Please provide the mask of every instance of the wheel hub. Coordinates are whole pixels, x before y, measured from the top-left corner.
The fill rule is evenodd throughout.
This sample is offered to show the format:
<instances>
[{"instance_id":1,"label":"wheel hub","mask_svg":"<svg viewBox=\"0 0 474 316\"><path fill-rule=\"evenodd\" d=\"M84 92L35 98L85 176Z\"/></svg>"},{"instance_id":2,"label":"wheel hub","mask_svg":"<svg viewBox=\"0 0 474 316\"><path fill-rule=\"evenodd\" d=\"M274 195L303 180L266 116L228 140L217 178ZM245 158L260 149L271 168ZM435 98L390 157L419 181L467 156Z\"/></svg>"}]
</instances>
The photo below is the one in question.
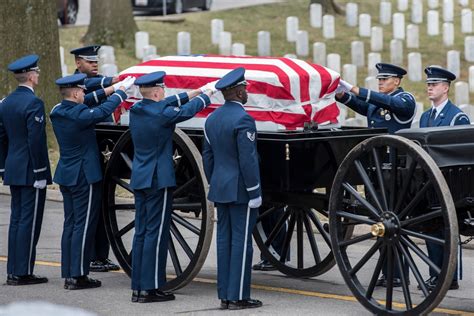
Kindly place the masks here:
<instances>
[{"instance_id":1,"label":"wheel hub","mask_svg":"<svg viewBox=\"0 0 474 316\"><path fill-rule=\"evenodd\" d=\"M380 223L373 224L371 228L371 232L374 237L383 237L385 233L385 227L383 223L379 222Z\"/></svg>"},{"instance_id":2,"label":"wheel hub","mask_svg":"<svg viewBox=\"0 0 474 316\"><path fill-rule=\"evenodd\" d=\"M371 232L374 237L385 237L389 238L396 237L399 233L400 227L400 223L395 213L389 212L384 212L382 215L381 221L373 224L371 228Z\"/></svg>"}]
</instances>

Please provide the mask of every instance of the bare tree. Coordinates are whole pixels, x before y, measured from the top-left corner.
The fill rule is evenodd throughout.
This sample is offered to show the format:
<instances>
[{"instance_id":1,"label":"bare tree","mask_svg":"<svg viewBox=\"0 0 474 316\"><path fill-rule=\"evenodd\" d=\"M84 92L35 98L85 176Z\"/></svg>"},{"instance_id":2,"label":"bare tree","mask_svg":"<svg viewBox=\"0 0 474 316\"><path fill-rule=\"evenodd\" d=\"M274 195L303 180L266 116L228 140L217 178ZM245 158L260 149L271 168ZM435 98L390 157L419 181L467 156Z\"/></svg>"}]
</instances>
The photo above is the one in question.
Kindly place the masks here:
<instances>
[{"instance_id":1,"label":"bare tree","mask_svg":"<svg viewBox=\"0 0 474 316\"><path fill-rule=\"evenodd\" d=\"M318 3L322 5L323 11L324 13L335 14L344 14L345 11L343 7L342 7L333 0L310 0L310 3Z\"/></svg>"},{"instance_id":2,"label":"bare tree","mask_svg":"<svg viewBox=\"0 0 474 316\"><path fill-rule=\"evenodd\" d=\"M134 45L134 34L138 29L133 16L131 1L129 0L91 0L91 21L86 35L84 36L83 41L87 44L104 44L122 47Z\"/></svg>"},{"instance_id":3,"label":"bare tree","mask_svg":"<svg viewBox=\"0 0 474 316\"><path fill-rule=\"evenodd\" d=\"M15 89L17 83L13 76L7 69L8 64L17 59L25 55L32 54L36 54L40 56L40 60L38 64L41 69L40 82L36 93L44 102L46 107L49 109L60 101L60 96L54 80L61 76L59 49L59 38L56 1L46 0L2 0L0 3L0 40L1 44L0 65L0 97L2 98Z\"/></svg>"}]
</instances>

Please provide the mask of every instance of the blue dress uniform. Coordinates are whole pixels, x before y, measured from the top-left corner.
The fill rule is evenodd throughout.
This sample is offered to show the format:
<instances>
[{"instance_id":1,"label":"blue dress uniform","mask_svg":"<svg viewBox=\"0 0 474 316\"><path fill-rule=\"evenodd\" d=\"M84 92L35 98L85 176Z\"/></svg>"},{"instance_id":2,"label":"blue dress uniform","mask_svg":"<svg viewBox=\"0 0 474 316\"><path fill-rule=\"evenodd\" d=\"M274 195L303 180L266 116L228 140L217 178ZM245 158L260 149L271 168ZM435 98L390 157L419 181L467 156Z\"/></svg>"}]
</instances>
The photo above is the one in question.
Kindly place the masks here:
<instances>
[{"instance_id":1,"label":"blue dress uniform","mask_svg":"<svg viewBox=\"0 0 474 316\"><path fill-rule=\"evenodd\" d=\"M416 102L414 96L400 88L389 94L385 94L377 92L364 88L359 88L359 95L357 96L351 93L344 93L343 97L336 99L340 102L346 105L356 112L367 117L368 127L375 128L387 128L388 132L392 134L401 129L410 127L416 111ZM376 66L378 71L377 79L392 77L397 77L402 78L407 72L403 69L394 65L379 62Z\"/></svg>"},{"instance_id":2,"label":"blue dress uniform","mask_svg":"<svg viewBox=\"0 0 474 316\"><path fill-rule=\"evenodd\" d=\"M452 126L459 125L469 125L470 121L467 115L455 105L447 99L437 107L433 106L428 110L423 113L420 119L420 127ZM448 83L456 79L456 76L452 73L442 68L433 66L425 68L425 72L427 76L426 84L443 82ZM443 253L443 247L427 241L426 244L429 258L439 267L442 267ZM458 254L456 270L453 279L452 289L458 288L457 280L462 279L462 249L459 243L458 248ZM429 270L430 278L426 283L430 287L436 286L437 276L434 270L430 268ZM443 239L443 236L440 231L430 235Z\"/></svg>"},{"instance_id":3,"label":"blue dress uniform","mask_svg":"<svg viewBox=\"0 0 474 316\"><path fill-rule=\"evenodd\" d=\"M170 96L158 102L146 98L134 105L130 111L130 130L134 146L134 156L132 166L132 172L130 186L134 189L136 211L135 218L135 233L133 241L132 274L132 290L140 292L160 289L166 282L166 267L172 208L172 188L176 186L173 156L173 136L176 124L191 118L210 103L209 96L202 94L189 101L187 93ZM142 76L136 80L135 84L141 87L152 87L157 86L164 87L165 72L159 71ZM170 295L161 300L173 299L175 297Z\"/></svg>"},{"instance_id":4,"label":"blue dress uniform","mask_svg":"<svg viewBox=\"0 0 474 316\"><path fill-rule=\"evenodd\" d=\"M100 209L100 196L102 173L99 153L94 130L95 124L101 121L112 113L119 104L127 97L123 91L119 90L104 103L91 109L87 105L65 100L53 108L50 115L53 127L60 149L60 157L54 177L54 182L58 183L63 196L65 217L63 233L61 243L61 265L63 278L75 278L89 274L89 266L92 243ZM58 79L55 83L61 88L82 87L86 74L77 74Z\"/></svg>"},{"instance_id":5,"label":"blue dress uniform","mask_svg":"<svg viewBox=\"0 0 474 316\"><path fill-rule=\"evenodd\" d=\"M117 270L120 268L109 260L108 261L110 245L106 234L104 221L102 216L99 216L97 227L94 239L91 260L92 261L91 268L93 271L104 272L111 270ZM101 104L107 100L107 96L104 90L104 88L111 86L113 82L113 77L107 77L100 75L89 76L84 80L86 96L83 103L91 107L93 107ZM98 52L101 46L99 45L92 45L78 48L69 51L77 58L81 58L89 62L98 62ZM113 122L112 115L111 115L102 120L105 122ZM77 68L74 74L79 74L80 72Z\"/></svg>"},{"instance_id":6,"label":"blue dress uniform","mask_svg":"<svg viewBox=\"0 0 474 316\"><path fill-rule=\"evenodd\" d=\"M258 208L251 208L247 205L251 199L255 199L261 196L260 178L257 149L257 135L255 121L245 110L241 102L227 100L224 104L213 112L207 119L205 123L205 139L203 149L203 161L205 173L210 185L208 199L215 202L218 214L217 231L217 277L218 297L224 302L250 300L251 266L253 252L252 243L252 232L255 225L258 212ZM225 75L216 85L216 89L222 90L231 89L246 83L244 76L245 68L238 68ZM261 306L261 302L255 301L260 304L253 307Z\"/></svg>"},{"instance_id":7,"label":"blue dress uniform","mask_svg":"<svg viewBox=\"0 0 474 316\"><path fill-rule=\"evenodd\" d=\"M8 240L7 284L27 284L48 282L46 278L37 279L33 274L36 253L35 249L39 238L42 222L46 192L46 188L35 188L35 182L42 180L51 185L51 178L46 136L46 119L43 101L36 96L31 86L20 84L17 89L5 98L0 105L0 141L2 152L0 156L0 174L3 178L4 185L10 185L11 197L11 213ZM30 55L19 59L9 65L8 69L15 73L24 73L32 71L39 71L37 64L39 57L35 55ZM19 281L16 277L21 277Z\"/></svg>"}]
</instances>

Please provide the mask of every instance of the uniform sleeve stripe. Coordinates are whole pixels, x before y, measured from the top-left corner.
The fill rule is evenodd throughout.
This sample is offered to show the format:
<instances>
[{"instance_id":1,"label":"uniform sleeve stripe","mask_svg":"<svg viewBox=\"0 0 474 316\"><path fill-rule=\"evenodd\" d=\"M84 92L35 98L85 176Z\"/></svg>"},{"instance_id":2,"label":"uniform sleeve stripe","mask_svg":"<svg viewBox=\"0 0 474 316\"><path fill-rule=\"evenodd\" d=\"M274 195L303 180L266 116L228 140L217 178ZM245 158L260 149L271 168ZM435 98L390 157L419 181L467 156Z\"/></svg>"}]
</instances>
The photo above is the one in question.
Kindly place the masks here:
<instances>
[{"instance_id":1,"label":"uniform sleeve stripe","mask_svg":"<svg viewBox=\"0 0 474 316\"><path fill-rule=\"evenodd\" d=\"M464 112L460 112L456 114L453 118L450 123L450 126L454 126L456 121L456 120L465 118L469 123L469 118L467 116Z\"/></svg>"},{"instance_id":2,"label":"uniform sleeve stripe","mask_svg":"<svg viewBox=\"0 0 474 316\"><path fill-rule=\"evenodd\" d=\"M346 100L341 103L347 104L352 98L352 94L348 94L349 96L350 97Z\"/></svg>"},{"instance_id":3,"label":"uniform sleeve stripe","mask_svg":"<svg viewBox=\"0 0 474 316\"><path fill-rule=\"evenodd\" d=\"M368 89L367 92L367 96L365 102L368 102L370 100L371 90Z\"/></svg>"},{"instance_id":4,"label":"uniform sleeve stripe","mask_svg":"<svg viewBox=\"0 0 474 316\"><path fill-rule=\"evenodd\" d=\"M33 172L36 173L42 172L47 170L47 167L43 167L45 168L35 169L34 168Z\"/></svg>"},{"instance_id":5,"label":"uniform sleeve stripe","mask_svg":"<svg viewBox=\"0 0 474 316\"><path fill-rule=\"evenodd\" d=\"M99 103L99 102L96 91L93 91L93 95L96 102Z\"/></svg>"},{"instance_id":6,"label":"uniform sleeve stripe","mask_svg":"<svg viewBox=\"0 0 474 316\"><path fill-rule=\"evenodd\" d=\"M199 98L203 103L203 108L205 108L206 107L206 103L204 99L200 96L197 96L197 98Z\"/></svg>"},{"instance_id":7,"label":"uniform sleeve stripe","mask_svg":"<svg viewBox=\"0 0 474 316\"><path fill-rule=\"evenodd\" d=\"M117 93L114 93L114 95L117 95L120 99L122 103L124 101L121 95Z\"/></svg>"},{"instance_id":8,"label":"uniform sleeve stripe","mask_svg":"<svg viewBox=\"0 0 474 316\"><path fill-rule=\"evenodd\" d=\"M60 105L62 104L60 103L59 103L55 105L52 109L50 113L50 114L53 113L54 110Z\"/></svg>"},{"instance_id":9,"label":"uniform sleeve stripe","mask_svg":"<svg viewBox=\"0 0 474 316\"><path fill-rule=\"evenodd\" d=\"M205 138L208 144L210 144L210 142L206 132L206 129L205 128L203 129Z\"/></svg>"},{"instance_id":10,"label":"uniform sleeve stripe","mask_svg":"<svg viewBox=\"0 0 474 316\"><path fill-rule=\"evenodd\" d=\"M4 169L0 169L0 172L4 172L6 170Z\"/></svg>"},{"instance_id":11,"label":"uniform sleeve stripe","mask_svg":"<svg viewBox=\"0 0 474 316\"><path fill-rule=\"evenodd\" d=\"M177 100L178 106L179 108L181 105L181 100L178 94L175 95L175 96Z\"/></svg>"},{"instance_id":12,"label":"uniform sleeve stripe","mask_svg":"<svg viewBox=\"0 0 474 316\"><path fill-rule=\"evenodd\" d=\"M104 89L104 82L106 77L103 77L101 80L100 86L101 84L102 89Z\"/></svg>"},{"instance_id":13,"label":"uniform sleeve stripe","mask_svg":"<svg viewBox=\"0 0 474 316\"><path fill-rule=\"evenodd\" d=\"M260 184L257 184L256 186L249 188L245 189L249 192L257 189L260 187Z\"/></svg>"}]
</instances>

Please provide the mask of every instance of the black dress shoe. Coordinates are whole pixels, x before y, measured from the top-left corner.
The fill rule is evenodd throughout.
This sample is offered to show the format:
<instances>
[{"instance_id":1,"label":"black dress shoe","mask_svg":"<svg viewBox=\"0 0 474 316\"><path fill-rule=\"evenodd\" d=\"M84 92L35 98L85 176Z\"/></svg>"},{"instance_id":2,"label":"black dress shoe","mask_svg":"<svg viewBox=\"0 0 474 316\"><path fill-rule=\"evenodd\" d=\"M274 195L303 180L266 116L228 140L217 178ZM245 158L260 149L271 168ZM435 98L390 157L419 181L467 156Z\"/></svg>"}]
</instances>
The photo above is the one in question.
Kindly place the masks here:
<instances>
[{"instance_id":1,"label":"black dress shoe","mask_svg":"<svg viewBox=\"0 0 474 316\"><path fill-rule=\"evenodd\" d=\"M266 260L261 260L261 261L254 265L253 265L252 269L254 270L263 271L272 271L276 270L276 267L268 261Z\"/></svg>"},{"instance_id":2,"label":"black dress shoe","mask_svg":"<svg viewBox=\"0 0 474 316\"><path fill-rule=\"evenodd\" d=\"M387 283L388 284L386 276L382 275L376 282L376 286L378 286L387 287ZM400 287L402 286L401 279L399 278L393 278L393 287ZM409 282L408 283L409 285Z\"/></svg>"},{"instance_id":3,"label":"black dress shoe","mask_svg":"<svg viewBox=\"0 0 474 316\"><path fill-rule=\"evenodd\" d=\"M229 301L228 305L228 309L231 310L237 310L251 308L257 308L262 306L262 302L258 300L252 299L244 299L246 300L230 301Z\"/></svg>"},{"instance_id":4,"label":"black dress shoe","mask_svg":"<svg viewBox=\"0 0 474 316\"><path fill-rule=\"evenodd\" d=\"M457 280L453 280L449 288L449 290L455 290L459 289L459 285Z\"/></svg>"},{"instance_id":5,"label":"black dress shoe","mask_svg":"<svg viewBox=\"0 0 474 316\"><path fill-rule=\"evenodd\" d=\"M425 281L424 282L425 285L428 290L428 291L432 291L436 286L437 284L438 278L437 276L433 276L431 277ZM417 288L420 290L421 290L421 288L418 284Z\"/></svg>"},{"instance_id":6,"label":"black dress shoe","mask_svg":"<svg viewBox=\"0 0 474 316\"><path fill-rule=\"evenodd\" d=\"M19 276L10 274L7 276L7 280L6 284L9 285L28 285L46 283L49 281L46 277L43 277L35 275L29 275Z\"/></svg>"},{"instance_id":7,"label":"black dress shoe","mask_svg":"<svg viewBox=\"0 0 474 316\"><path fill-rule=\"evenodd\" d=\"M220 309L228 309L229 305L229 301L227 300L221 300L220 307Z\"/></svg>"},{"instance_id":8,"label":"black dress shoe","mask_svg":"<svg viewBox=\"0 0 474 316\"><path fill-rule=\"evenodd\" d=\"M94 262L93 260L90 264L89 270L93 272L108 272L109 270L107 266L105 261L99 260L95 260Z\"/></svg>"},{"instance_id":9,"label":"black dress shoe","mask_svg":"<svg viewBox=\"0 0 474 316\"><path fill-rule=\"evenodd\" d=\"M134 302L138 302L139 295L140 291L136 290L133 290L132 292L132 296L131 301Z\"/></svg>"},{"instance_id":10,"label":"black dress shoe","mask_svg":"<svg viewBox=\"0 0 474 316\"><path fill-rule=\"evenodd\" d=\"M92 288L96 288L101 286L101 281L90 278L87 276L79 276L81 277L66 278L65 281L64 288L67 289L72 290L76 290Z\"/></svg>"},{"instance_id":11,"label":"black dress shoe","mask_svg":"<svg viewBox=\"0 0 474 316\"><path fill-rule=\"evenodd\" d=\"M108 271L116 271L120 270L120 268L117 264L113 263L110 259L105 259L103 262L105 267L106 267Z\"/></svg>"},{"instance_id":12,"label":"black dress shoe","mask_svg":"<svg viewBox=\"0 0 474 316\"><path fill-rule=\"evenodd\" d=\"M156 302L169 301L174 300L175 298L174 294L169 292L164 292L157 290L143 290L139 292L139 294L137 302L142 303Z\"/></svg>"}]
</instances>

